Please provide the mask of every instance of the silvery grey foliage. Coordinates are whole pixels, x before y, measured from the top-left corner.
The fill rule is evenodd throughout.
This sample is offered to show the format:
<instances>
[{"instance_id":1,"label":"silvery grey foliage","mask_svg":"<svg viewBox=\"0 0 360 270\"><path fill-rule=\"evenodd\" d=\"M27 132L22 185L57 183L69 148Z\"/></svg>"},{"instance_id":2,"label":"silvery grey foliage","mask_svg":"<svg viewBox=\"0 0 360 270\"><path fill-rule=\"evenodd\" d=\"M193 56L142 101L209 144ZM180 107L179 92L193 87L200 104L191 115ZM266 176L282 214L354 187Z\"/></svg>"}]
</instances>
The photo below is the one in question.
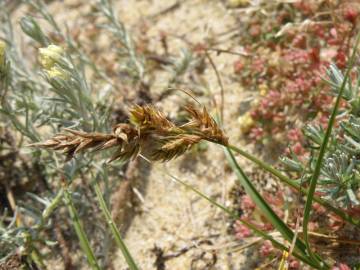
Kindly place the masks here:
<instances>
[{"instance_id":1,"label":"silvery grey foliage","mask_svg":"<svg viewBox=\"0 0 360 270\"><path fill-rule=\"evenodd\" d=\"M359 91L360 83L359 68L355 67L352 73L352 80L349 80L344 90L342 98L346 101L346 106L340 110L337 119L338 126L334 129L321 170L321 175L318 182L317 192L325 199L342 208L351 208L360 205L360 115L360 100ZM295 172L303 176L302 181L308 180L312 173L316 162L316 156L324 137L324 129L319 125L309 124L303 128L303 133L307 141L310 154L306 164L302 163L293 153L291 158L285 157L281 159L285 166L286 170ZM343 72L333 64L327 70L328 79L325 80L330 84L333 94L337 94L344 78Z\"/></svg>"}]
</instances>

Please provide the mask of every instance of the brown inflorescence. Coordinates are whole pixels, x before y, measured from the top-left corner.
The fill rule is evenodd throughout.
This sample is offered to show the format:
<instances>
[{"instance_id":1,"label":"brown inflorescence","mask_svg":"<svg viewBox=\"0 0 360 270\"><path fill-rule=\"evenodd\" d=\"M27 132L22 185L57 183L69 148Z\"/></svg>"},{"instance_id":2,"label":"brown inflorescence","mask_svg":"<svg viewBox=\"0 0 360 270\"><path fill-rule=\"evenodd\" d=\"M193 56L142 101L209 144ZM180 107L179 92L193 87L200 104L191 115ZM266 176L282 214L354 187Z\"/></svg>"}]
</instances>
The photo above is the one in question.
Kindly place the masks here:
<instances>
[{"instance_id":1,"label":"brown inflorescence","mask_svg":"<svg viewBox=\"0 0 360 270\"><path fill-rule=\"evenodd\" d=\"M94 151L98 151L116 147L118 148L110 159L110 161L117 159L122 159L126 160L136 155L139 151L138 142L138 134L134 128L127 124L119 124L114 127L112 134L99 133L95 132L89 133L66 128L64 129L68 133L61 133L42 143L36 143L29 146L33 146L55 150L62 150L67 156L67 160L69 160L77 154L85 151L91 149Z\"/></svg>"},{"instance_id":2,"label":"brown inflorescence","mask_svg":"<svg viewBox=\"0 0 360 270\"><path fill-rule=\"evenodd\" d=\"M67 156L67 160L72 158L77 154L90 149L97 151L113 148L117 148L108 162L116 160L126 161L136 157L140 153L152 160L157 161L168 161L181 155L193 146L202 140L205 140L223 145L228 145L228 140L224 133L213 118L210 116L205 107L200 110L191 105L186 106L186 110L190 116L189 121L183 125L178 126L167 118L164 114L152 105L147 105L143 106L135 105L130 111L130 124L121 123L115 126L111 134L91 132L90 133L69 129L64 129L68 133L61 133L42 143L31 144L32 146L56 150L62 150Z\"/></svg>"}]
</instances>

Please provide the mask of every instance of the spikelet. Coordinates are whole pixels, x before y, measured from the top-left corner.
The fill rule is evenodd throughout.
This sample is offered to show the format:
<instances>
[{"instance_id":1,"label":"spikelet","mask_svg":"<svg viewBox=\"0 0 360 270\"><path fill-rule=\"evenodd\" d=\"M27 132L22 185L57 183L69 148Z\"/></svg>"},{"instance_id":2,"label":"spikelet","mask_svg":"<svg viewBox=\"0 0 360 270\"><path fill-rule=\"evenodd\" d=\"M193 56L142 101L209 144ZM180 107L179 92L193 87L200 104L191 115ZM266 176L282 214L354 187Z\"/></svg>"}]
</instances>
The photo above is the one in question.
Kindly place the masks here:
<instances>
[{"instance_id":1,"label":"spikelet","mask_svg":"<svg viewBox=\"0 0 360 270\"><path fill-rule=\"evenodd\" d=\"M133 127L128 124L118 124L113 128L113 132L116 137L118 140L122 140L123 143L118 148L112 156L108 162L111 162L115 160L119 160L122 162L128 161L128 160L136 158L140 151L140 145L138 133L134 127Z\"/></svg>"},{"instance_id":2,"label":"spikelet","mask_svg":"<svg viewBox=\"0 0 360 270\"><path fill-rule=\"evenodd\" d=\"M187 130L191 133L201 134L202 139L217 143L224 145L228 145L228 138L224 134L224 133L213 118L212 118L204 106L202 110L200 110L191 105L186 105L185 110L190 114L191 118L190 121L181 127Z\"/></svg>"},{"instance_id":3,"label":"spikelet","mask_svg":"<svg viewBox=\"0 0 360 270\"><path fill-rule=\"evenodd\" d=\"M112 134L96 133L88 133L71 129L65 128L66 133L59 134L42 143L31 144L30 146L56 150L62 150L67 156L66 160L69 160L77 154L89 149L96 151L104 150L109 148L118 147L114 154L110 159L110 161L117 159L125 160L136 157L139 151L137 133L135 129L129 125L125 124L120 124L115 126ZM135 143L136 147L133 147Z\"/></svg>"},{"instance_id":4,"label":"spikelet","mask_svg":"<svg viewBox=\"0 0 360 270\"><path fill-rule=\"evenodd\" d=\"M165 162L180 156L183 154L202 139L200 136L195 135L181 134L181 135L159 138L155 140L147 147L151 160Z\"/></svg>"},{"instance_id":5,"label":"spikelet","mask_svg":"<svg viewBox=\"0 0 360 270\"><path fill-rule=\"evenodd\" d=\"M182 132L176 126L175 124L168 120L164 114L153 106L151 105L146 105L142 106L136 105L130 110L130 122L136 126L142 134L143 136L147 134L156 132L158 134L164 134L177 133Z\"/></svg>"},{"instance_id":6,"label":"spikelet","mask_svg":"<svg viewBox=\"0 0 360 270\"><path fill-rule=\"evenodd\" d=\"M137 125L140 134L142 146L142 152L150 158L150 159L164 162L180 156L195 144L202 140L206 140L224 145L228 145L228 140L213 118L210 116L205 107L201 110L196 109L193 105L189 105L185 108L191 117L189 122L181 126L177 126L166 118L164 114L154 107L149 105L144 106L135 106L131 111L131 122Z\"/></svg>"}]
</instances>

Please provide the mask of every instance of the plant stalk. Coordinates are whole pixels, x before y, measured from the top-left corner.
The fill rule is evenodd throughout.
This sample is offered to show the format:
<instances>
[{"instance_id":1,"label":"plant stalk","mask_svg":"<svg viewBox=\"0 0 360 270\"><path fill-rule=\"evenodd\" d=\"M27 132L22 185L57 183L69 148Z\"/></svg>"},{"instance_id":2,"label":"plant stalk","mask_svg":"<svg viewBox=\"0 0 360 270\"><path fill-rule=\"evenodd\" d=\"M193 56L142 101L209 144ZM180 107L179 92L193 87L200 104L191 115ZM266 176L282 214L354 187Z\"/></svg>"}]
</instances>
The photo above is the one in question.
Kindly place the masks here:
<instances>
[{"instance_id":1,"label":"plant stalk","mask_svg":"<svg viewBox=\"0 0 360 270\"><path fill-rule=\"evenodd\" d=\"M79 217L76 209L73 203L72 197L68 189L66 187L64 190L64 201L68 208L70 216L73 222L73 225L80 242L80 245L86 255L88 261L92 269L97 270L101 270L100 266L98 264L95 256L85 232L80 223Z\"/></svg>"},{"instance_id":2,"label":"plant stalk","mask_svg":"<svg viewBox=\"0 0 360 270\"><path fill-rule=\"evenodd\" d=\"M99 201L99 205L102 211L111 230L111 231L116 243L120 249L128 265L130 270L138 270L138 268L128 249L123 240L120 233L113 220L112 219L110 212L107 207L99 186L96 180L94 184L94 188L98 201Z\"/></svg>"}]
</instances>

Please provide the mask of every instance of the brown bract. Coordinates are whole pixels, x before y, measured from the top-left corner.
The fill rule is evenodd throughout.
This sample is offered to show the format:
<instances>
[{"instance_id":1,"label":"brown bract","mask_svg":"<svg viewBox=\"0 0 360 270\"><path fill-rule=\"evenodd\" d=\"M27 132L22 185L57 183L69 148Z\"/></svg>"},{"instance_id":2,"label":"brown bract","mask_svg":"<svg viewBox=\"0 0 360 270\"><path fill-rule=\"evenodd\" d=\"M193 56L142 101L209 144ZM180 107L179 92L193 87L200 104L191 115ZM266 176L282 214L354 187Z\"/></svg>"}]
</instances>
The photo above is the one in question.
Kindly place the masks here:
<instances>
[{"instance_id":1,"label":"brown bract","mask_svg":"<svg viewBox=\"0 0 360 270\"><path fill-rule=\"evenodd\" d=\"M31 144L33 146L56 150L62 150L67 156L67 160L71 159L75 154L91 149L98 151L110 148L117 148L109 161L117 160L126 161L137 156L140 152L145 156L154 161L168 161L181 155L194 145L202 140L205 140L223 145L228 145L228 140L214 119L210 116L205 107L201 110L197 109L191 105L186 106L186 110L190 116L189 120L186 124L179 126L167 119L165 115L152 105L147 105L143 106L135 105L130 111L129 117L131 124L119 124L114 127L111 134L99 133L89 133L68 129L63 129L68 132L59 134L48 140L42 143Z\"/></svg>"}]
</instances>

